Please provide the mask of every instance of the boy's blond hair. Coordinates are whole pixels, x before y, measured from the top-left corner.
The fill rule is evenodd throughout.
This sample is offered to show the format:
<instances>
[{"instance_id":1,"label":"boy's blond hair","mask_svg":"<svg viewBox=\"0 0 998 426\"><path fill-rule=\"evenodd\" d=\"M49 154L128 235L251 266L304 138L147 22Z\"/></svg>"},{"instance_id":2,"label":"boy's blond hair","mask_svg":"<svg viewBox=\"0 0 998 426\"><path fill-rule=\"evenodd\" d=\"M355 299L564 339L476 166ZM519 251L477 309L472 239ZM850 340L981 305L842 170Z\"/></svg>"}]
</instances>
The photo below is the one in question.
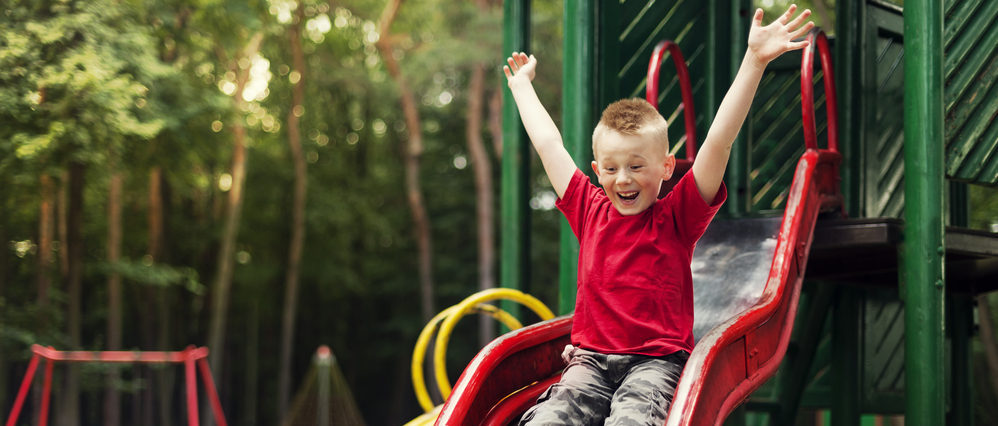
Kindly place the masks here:
<instances>
[{"instance_id":1,"label":"boy's blond hair","mask_svg":"<svg viewBox=\"0 0 998 426\"><path fill-rule=\"evenodd\" d=\"M592 149L595 157L597 143L608 131L612 130L624 135L641 135L649 137L655 141L660 141L664 150L668 152L669 146L667 121L663 118L653 106L646 101L638 98L630 98L616 101L605 108L600 119L593 133L592 140Z\"/></svg>"}]
</instances>

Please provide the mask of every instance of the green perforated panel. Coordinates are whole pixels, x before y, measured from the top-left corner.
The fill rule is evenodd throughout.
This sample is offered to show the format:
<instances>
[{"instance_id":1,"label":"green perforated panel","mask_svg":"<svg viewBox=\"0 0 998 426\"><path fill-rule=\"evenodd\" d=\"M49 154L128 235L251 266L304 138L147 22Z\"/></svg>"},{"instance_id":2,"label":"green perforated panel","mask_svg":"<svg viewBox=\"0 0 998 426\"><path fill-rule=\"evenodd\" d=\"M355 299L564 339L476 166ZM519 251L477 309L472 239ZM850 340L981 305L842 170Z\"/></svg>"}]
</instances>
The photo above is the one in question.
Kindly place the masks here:
<instances>
[{"instance_id":1,"label":"green perforated panel","mask_svg":"<svg viewBox=\"0 0 998 426\"><path fill-rule=\"evenodd\" d=\"M800 71L801 52L790 52L769 66L760 86L747 121L748 137L746 143L749 150L749 188L751 211L760 212L782 209L792 180L797 161L804 150L802 123ZM827 122L826 118L824 89L820 64L816 61L815 85L816 119L820 147L825 147Z\"/></svg>"},{"instance_id":2,"label":"green perforated panel","mask_svg":"<svg viewBox=\"0 0 998 426\"><path fill-rule=\"evenodd\" d=\"M865 188L864 217L900 217L903 211L904 192L903 179L903 128L903 98L904 82L903 61L904 55L902 17L896 10L872 6L868 10L869 27L867 42L870 68L863 73L866 80L863 84L866 88L863 98L865 105L865 127L863 133L862 147L865 164L865 175L861 183Z\"/></svg>"},{"instance_id":3,"label":"green perforated panel","mask_svg":"<svg viewBox=\"0 0 998 426\"><path fill-rule=\"evenodd\" d=\"M998 2L987 0L948 0L945 5L946 11L944 39L945 43L945 104L946 174L951 178L970 182L994 185L998 183L998 89Z\"/></svg>"},{"instance_id":4,"label":"green perforated panel","mask_svg":"<svg viewBox=\"0 0 998 426\"><path fill-rule=\"evenodd\" d=\"M649 60L657 43L664 40L674 40L680 47L687 61L695 100L698 134L702 135L706 130L707 116L715 104L709 92L709 70L713 60L709 54L728 54L708 47L710 40L711 14L717 10L692 1L679 1L612 0L601 2L601 47L599 53L601 87L600 92L600 108L618 99L632 97L644 98ZM670 57L666 56L660 74L659 110L670 124L669 133L673 148L683 149L685 142L680 90L675 70ZM679 158L684 156L680 150Z\"/></svg>"}]
</instances>

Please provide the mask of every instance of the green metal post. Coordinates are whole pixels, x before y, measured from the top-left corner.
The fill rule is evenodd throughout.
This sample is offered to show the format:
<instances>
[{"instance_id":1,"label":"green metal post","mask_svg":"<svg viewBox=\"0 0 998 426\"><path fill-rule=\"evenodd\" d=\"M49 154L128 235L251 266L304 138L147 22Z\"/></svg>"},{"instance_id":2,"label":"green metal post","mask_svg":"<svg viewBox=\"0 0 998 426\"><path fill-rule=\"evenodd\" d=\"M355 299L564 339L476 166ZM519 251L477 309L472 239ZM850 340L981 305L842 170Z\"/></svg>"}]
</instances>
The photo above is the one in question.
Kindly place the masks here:
<instances>
[{"instance_id":1,"label":"green metal post","mask_svg":"<svg viewBox=\"0 0 998 426\"><path fill-rule=\"evenodd\" d=\"M726 6L717 2L710 2L711 24L719 24L720 28L713 29L708 36L709 50L718 52L717 56L719 59L722 51L726 51L729 57L724 60L726 68L719 66L710 68L716 87L710 88L714 91L710 96L710 103L705 111L708 123L712 123L717 109L739 68L747 47L747 39L748 31L746 27L747 18L740 11L753 10L746 0L731 0ZM725 181L728 186L727 212L733 216L739 216L751 211L749 183L749 150L747 137L753 124L749 121L742 127L733 144ZM729 34L726 40L717 36L725 33ZM705 131L697 134L707 135ZM728 46L722 47L725 42ZM716 57L712 54L708 57Z\"/></svg>"},{"instance_id":2,"label":"green metal post","mask_svg":"<svg viewBox=\"0 0 998 426\"><path fill-rule=\"evenodd\" d=\"M800 313L794 334L795 351L788 350L778 384L780 410L774 414L773 424L786 425L795 424L799 407L809 380L813 362L819 345L831 305L835 297L835 286L831 283L810 281L806 281L800 297Z\"/></svg>"},{"instance_id":3,"label":"green metal post","mask_svg":"<svg viewBox=\"0 0 998 426\"><path fill-rule=\"evenodd\" d=\"M861 361L862 347L861 329L863 324L862 315L864 300L859 289L845 284L837 289L832 314L833 325L831 346L833 351L830 370L832 379L831 426L851 426L859 424L861 416L860 404L863 396L862 382L863 362Z\"/></svg>"},{"instance_id":4,"label":"green metal post","mask_svg":"<svg viewBox=\"0 0 998 426\"><path fill-rule=\"evenodd\" d=\"M567 1L564 5L564 50L562 104L563 112L563 138L566 148L580 169L584 171L588 170L591 159L591 132L593 127L594 107L593 96L595 92L593 85L594 34L596 26L593 1ZM568 314L574 310L577 285L577 266L579 250L578 241L566 220L562 217L560 237L559 302L558 310L560 314Z\"/></svg>"},{"instance_id":5,"label":"green metal post","mask_svg":"<svg viewBox=\"0 0 998 426\"><path fill-rule=\"evenodd\" d=\"M851 217L860 217L863 210L862 182L865 171L863 167L864 121L866 104L863 100L864 77L867 61L866 52L870 51L866 46L866 2L841 1L836 4L837 22L835 48L835 73L839 104L839 146L844 156L840 174L842 178L842 191L845 198L846 210Z\"/></svg>"},{"instance_id":6,"label":"green metal post","mask_svg":"<svg viewBox=\"0 0 998 426\"><path fill-rule=\"evenodd\" d=\"M529 227L528 190L530 153L525 134L511 92L505 89L503 103L503 154L501 170L501 227L502 231L501 248L500 281L503 287L518 289L524 289L529 281ZM504 3L504 17L503 48L506 55L514 51L529 51L529 10L530 0L509 0ZM504 301L501 308L519 318L519 304Z\"/></svg>"},{"instance_id":7,"label":"green metal post","mask_svg":"<svg viewBox=\"0 0 998 426\"><path fill-rule=\"evenodd\" d=\"M908 0L904 10L904 86L905 92L904 107L905 223L901 278L905 307L905 347L906 425L945 425L945 401L944 312L945 292L944 269L944 217L943 186L944 182L943 71L943 0Z\"/></svg>"},{"instance_id":8,"label":"green metal post","mask_svg":"<svg viewBox=\"0 0 998 426\"><path fill-rule=\"evenodd\" d=\"M971 345L971 338L974 325L974 298L970 295L951 295L948 301L949 310L948 327L950 331L951 351L951 366L952 370L950 388L951 408L947 424L957 426L972 426L974 422L974 410L973 351ZM951 226L966 227L969 221L969 212L968 185L964 183L950 182L949 210Z\"/></svg>"}]
</instances>

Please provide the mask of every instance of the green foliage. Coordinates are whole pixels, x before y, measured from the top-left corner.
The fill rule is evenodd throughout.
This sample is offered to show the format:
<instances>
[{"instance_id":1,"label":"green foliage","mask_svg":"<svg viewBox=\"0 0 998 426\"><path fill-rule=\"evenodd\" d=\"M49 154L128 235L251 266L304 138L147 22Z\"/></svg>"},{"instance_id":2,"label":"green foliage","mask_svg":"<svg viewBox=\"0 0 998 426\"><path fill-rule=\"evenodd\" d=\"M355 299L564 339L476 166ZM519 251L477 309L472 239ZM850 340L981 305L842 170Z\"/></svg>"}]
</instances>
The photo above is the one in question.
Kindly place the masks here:
<instances>
[{"instance_id":1,"label":"green foliage","mask_svg":"<svg viewBox=\"0 0 998 426\"><path fill-rule=\"evenodd\" d=\"M20 160L60 161L71 160L98 163L106 150L118 147L127 140L153 138L163 127L163 120L141 112L148 103L149 84L170 72L153 54L154 39L129 16L135 12L106 0L97 1L59 2L33 9L27 6L10 8L4 15L0 60L0 99L0 119L11 124L0 129L0 138L11 141L11 156L0 164L1 169L13 158Z\"/></svg>"},{"instance_id":2,"label":"green foliage","mask_svg":"<svg viewBox=\"0 0 998 426\"><path fill-rule=\"evenodd\" d=\"M205 291L205 286L199 282L197 271L189 267L175 267L163 264L155 264L147 258L140 261L134 261L126 259L107 265L108 270L116 272L121 275L123 279L141 284L162 287L177 285L196 295L202 295Z\"/></svg>"},{"instance_id":3,"label":"green foliage","mask_svg":"<svg viewBox=\"0 0 998 426\"><path fill-rule=\"evenodd\" d=\"M995 188L976 185L969 185L969 203L970 221L969 226L974 229L978 229L996 232L996 227L998 227L998 192Z\"/></svg>"}]
</instances>

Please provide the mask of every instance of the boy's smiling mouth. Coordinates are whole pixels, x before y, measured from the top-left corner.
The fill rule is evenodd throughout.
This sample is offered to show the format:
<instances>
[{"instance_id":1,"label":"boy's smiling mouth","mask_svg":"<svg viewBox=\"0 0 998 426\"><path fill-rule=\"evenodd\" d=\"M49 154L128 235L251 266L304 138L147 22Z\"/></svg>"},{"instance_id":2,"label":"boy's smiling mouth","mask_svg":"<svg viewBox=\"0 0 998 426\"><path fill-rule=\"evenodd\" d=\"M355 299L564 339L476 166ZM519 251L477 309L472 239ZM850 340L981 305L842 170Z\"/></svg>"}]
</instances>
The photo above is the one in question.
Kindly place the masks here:
<instances>
[{"instance_id":1,"label":"boy's smiling mouth","mask_svg":"<svg viewBox=\"0 0 998 426\"><path fill-rule=\"evenodd\" d=\"M624 201L632 201L636 200L639 194L639 191L631 191L629 192L618 192L617 194L620 199Z\"/></svg>"}]
</instances>

